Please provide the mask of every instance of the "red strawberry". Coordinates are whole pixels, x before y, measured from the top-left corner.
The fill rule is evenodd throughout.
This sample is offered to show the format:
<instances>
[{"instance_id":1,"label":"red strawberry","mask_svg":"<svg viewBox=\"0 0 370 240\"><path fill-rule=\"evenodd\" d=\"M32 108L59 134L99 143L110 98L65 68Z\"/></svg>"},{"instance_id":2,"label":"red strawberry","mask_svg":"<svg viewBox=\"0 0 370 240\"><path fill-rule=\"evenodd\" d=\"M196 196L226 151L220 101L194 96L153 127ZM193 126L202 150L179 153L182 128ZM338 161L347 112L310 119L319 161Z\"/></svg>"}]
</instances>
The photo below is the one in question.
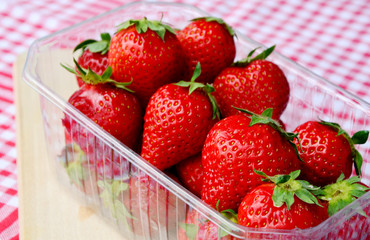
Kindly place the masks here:
<instances>
[{"instance_id":1,"label":"red strawberry","mask_svg":"<svg viewBox=\"0 0 370 240\"><path fill-rule=\"evenodd\" d=\"M96 176L97 181L102 180L115 180L126 179L128 178L127 174L128 170L128 164L127 160L123 159L119 154L115 152L109 146L98 140L95 146L95 151L90 153L89 157L89 161L92 172L91 175Z\"/></svg>"},{"instance_id":2,"label":"red strawberry","mask_svg":"<svg viewBox=\"0 0 370 240\"><path fill-rule=\"evenodd\" d=\"M180 82L177 84L169 84L162 87L152 96L146 110L144 121L144 125L143 140L141 156L156 167L162 170L168 168L185 159L200 152L202 149L204 141L208 132L217 121L214 101L210 101L212 88L211 86L194 82L200 73L200 65L198 65L190 82Z\"/></svg>"},{"instance_id":3,"label":"red strawberry","mask_svg":"<svg viewBox=\"0 0 370 240\"><path fill-rule=\"evenodd\" d=\"M360 177L356 176L350 177L352 178L345 179L345 175L342 173L336 181L337 182L324 186L323 188L316 191L313 193L320 199L328 202L328 212L330 217L354 201L359 198L367 192L370 188L364 184L359 181L361 181Z\"/></svg>"},{"instance_id":4,"label":"red strawberry","mask_svg":"<svg viewBox=\"0 0 370 240\"><path fill-rule=\"evenodd\" d=\"M225 231L224 231L215 224L206 218L198 212L192 208L187 214L185 223L179 223L179 231L178 240L187 240L191 239L202 240L235 240L238 239L230 235ZM220 213L231 221L237 224L237 215L235 212L226 210Z\"/></svg>"},{"instance_id":5,"label":"red strawberry","mask_svg":"<svg viewBox=\"0 0 370 240\"><path fill-rule=\"evenodd\" d=\"M308 182L301 180L295 180L301 171L297 170L287 175L277 175L273 177L269 177L264 174L272 183L261 184L245 196L238 210L238 218L239 224L249 227L258 228L283 229L306 228L313 227L319 224L328 218L328 214L326 206L322 203L324 206L320 205L320 202L310 191L317 189ZM263 175L262 171L257 173Z\"/></svg>"},{"instance_id":6,"label":"red strawberry","mask_svg":"<svg viewBox=\"0 0 370 240\"><path fill-rule=\"evenodd\" d=\"M203 184L203 173L202 158L202 154L200 153L183 160L177 164L176 163L176 168L178 176L183 185L190 191L199 197L201 196L201 192Z\"/></svg>"},{"instance_id":7,"label":"red strawberry","mask_svg":"<svg viewBox=\"0 0 370 240\"><path fill-rule=\"evenodd\" d=\"M129 198L130 194L129 189L130 184L126 181L120 180L113 180L109 179L107 180L103 179L98 181L97 183L99 190L99 195L102 205L111 215L116 221L117 219L117 224L123 225L126 228L130 230L135 233L133 227L133 223L132 221L136 218L130 213L130 208L126 206L123 202L123 198L125 197Z\"/></svg>"},{"instance_id":8,"label":"red strawberry","mask_svg":"<svg viewBox=\"0 0 370 240\"><path fill-rule=\"evenodd\" d=\"M86 83L69 98L68 102L101 127L130 148L135 149L137 143L139 138L142 126L142 111L138 100L135 95L127 91L126 84L118 83L110 79L111 71L109 66L101 77L89 69L86 73L75 61L79 74L70 68L66 67L67 70L76 74L82 78ZM96 148L95 138L89 135L86 129L83 128L68 116L66 116L63 122L69 135L73 137L75 141L81 148L84 152L88 154Z\"/></svg>"},{"instance_id":9,"label":"red strawberry","mask_svg":"<svg viewBox=\"0 0 370 240\"><path fill-rule=\"evenodd\" d=\"M79 190L89 196L93 196L96 191L91 183L91 182L95 182L95 178L92 174L91 176L90 167L85 154L80 148L77 144L67 144L64 148L61 154L58 158L60 162L65 169L71 184Z\"/></svg>"},{"instance_id":10,"label":"red strawberry","mask_svg":"<svg viewBox=\"0 0 370 240\"><path fill-rule=\"evenodd\" d=\"M138 174L140 175L131 176L128 182L115 180L111 181L99 181L99 186L101 190L100 198L102 198L104 206L110 211L113 217L117 219L119 223L124 225L129 228L134 235L139 236L147 234L154 236L158 236L163 229L168 228L168 237L173 240L177 231L171 231L171 229L176 229L176 220L179 214L178 209L184 209L185 205L182 201L178 201L176 197L164 187L159 185L157 181L144 174Z\"/></svg>"},{"instance_id":11,"label":"red strawberry","mask_svg":"<svg viewBox=\"0 0 370 240\"><path fill-rule=\"evenodd\" d=\"M244 115L235 115L225 118L216 124L210 131L205 142L202 154L202 163L204 169L202 195L201 199L213 207L220 201L220 210L229 209L237 210L240 203L245 195L254 188L262 183L261 177L253 172L253 168L263 171L272 175L279 174L287 174L294 170L298 170L299 162L296 147L292 141L296 135L283 131L271 117L272 113L271 109L268 109L260 115L254 115L250 118Z\"/></svg>"},{"instance_id":12,"label":"red strawberry","mask_svg":"<svg viewBox=\"0 0 370 240\"><path fill-rule=\"evenodd\" d=\"M197 82L211 83L221 70L229 66L234 60L236 52L234 40L233 41L234 31L222 19L211 17L201 18L193 19L191 23L178 33L178 37L185 51L187 62L189 68L188 73L192 73L194 70L198 62L200 62L202 69L202 73Z\"/></svg>"},{"instance_id":13,"label":"red strawberry","mask_svg":"<svg viewBox=\"0 0 370 240\"><path fill-rule=\"evenodd\" d=\"M80 66L85 69L89 69L89 68L97 74L102 75L105 71L109 65L108 62L108 52L111 38L109 33L101 33L101 40L97 41L93 39L88 39L84 41L77 45L73 51L75 52L81 49L82 53L77 61ZM85 82L77 75L77 81L80 88Z\"/></svg>"},{"instance_id":14,"label":"red strawberry","mask_svg":"<svg viewBox=\"0 0 370 240\"><path fill-rule=\"evenodd\" d=\"M302 179L305 179L316 185L323 186L335 182L342 172L348 178L352 172L352 166L354 162L356 173L360 176L361 172L362 158L359 152L355 149L354 144L362 144L366 142L369 132L367 131L361 131L353 135L352 139L337 123L310 121L309 121L297 127L294 132L297 133L301 143L302 150L300 149L299 153L303 161L301 163L302 175ZM297 140L295 144L299 144Z\"/></svg>"},{"instance_id":15,"label":"red strawberry","mask_svg":"<svg viewBox=\"0 0 370 240\"><path fill-rule=\"evenodd\" d=\"M278 120L280 116L286 108L289 99L290 91L289 84L282 70L276 64L264 59L274 50L274 46L273 46L252 59L251 56L255 50L250 53L246 59L235 63L231 66L223 70L217 77L214 82L214 86L215 90L214 95L220 108L223 117L239 114L241 113L232 106L249 110L259 114L268 108L273 108L273 114L272 118Z\"/></svg>"},{"instance_id":16,"label":"red strawberry","mask_svg":"<svg viewBox=\"0 0 370 240\"><path fill-rule=\"evenodd\" d=\"M369 196L362 197L364 195L368 192L370 188L364 184L360 182L360 177L354 176L348 179L343 179L346 177L342 173L336 182L325 186L321 189L313 192L320 199L328 202L328 208L329 216L332 216L333 223L338 222L340 223L322 235L320 239L368 239L370 236L370 213ZM352 207L344 208L356 200L358 204L352 204ZM339 215L333 216L335 214L340 211ZM363 197L361 199L357 200L357 198ZM343 217L346 220L343 222Z\"/></svg>"},{"instance_id":17,"label":"red strawberry","mask_svg":"<svg viewBox=\"0 0 370 240\"><path fill-rule=\"evenodd\" d=\"M145 18L141 20L130 20L121 24L117 32L111 41L108 57L111 66L113 70L114 79L119 82L132 82L130 88L135 91L141 102L143 107L145 107L150 97L159 87L172 82L178 81L183 73L183 61L184 57L182 48L173 30L169 26L157 21L150 21Z\"/></svg>"},{"instance_id":18,"label":"red strawberry","mask_svg":"<svg viewBox=\"0 0 370 240\"><path fill-rule=\"evenodd\" d=\"M123 158L110 147L108 146L102 141L89 134L87 137L79 135L74 136L74 142L66 146L66 148L63 152L61 159L65 158L65 165L67 173L72 183L76 185L78 189L82 191L86 194L95 197L99 194L100 190L98 186L98 181L114 181L128 178L127 174L129 171L129 165L126 159ZM77 142L85 148L85 152L75 143ZM73 146L74 152L71 154L69 146ZM83 139L88 139L88 143L82 143ZM79 134L87 132L81 129Z\"/></svg>"},{"instance_id":19,"label":"red strawberry","mask_svg":"<svg viewBox=\"0 0 370 240\"><path fill-rule=\"evenodd\" d=\"M71 183L77 187L81 191L90 196L97 196L99 193L99 189L97 183L100 181L110 181L128 178L125 176L121 175L126 172L124 161L120 161L120 158L118 154L112 154L112 149L105 145L97 139L94 146L95 151L92 150L86 155L76 143L67 144L59 158L65 168Z\"/></svg>"}]
</instances>

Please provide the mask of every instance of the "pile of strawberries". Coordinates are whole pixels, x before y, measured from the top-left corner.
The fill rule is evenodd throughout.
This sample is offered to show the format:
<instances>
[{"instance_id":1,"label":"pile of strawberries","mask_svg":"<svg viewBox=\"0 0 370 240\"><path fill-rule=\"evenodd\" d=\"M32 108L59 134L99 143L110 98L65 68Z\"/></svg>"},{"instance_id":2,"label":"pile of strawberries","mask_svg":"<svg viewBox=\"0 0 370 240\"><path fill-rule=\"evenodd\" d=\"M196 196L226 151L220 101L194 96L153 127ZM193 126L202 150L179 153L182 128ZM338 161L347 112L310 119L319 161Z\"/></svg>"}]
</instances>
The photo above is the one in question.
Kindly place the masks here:
<instances>
[{"instance_id":1,"label":"pile of strawberries","mask_svg":"<svg viewBox=\"0 0 370 240\"><path fill-rule=\"evenodd\" d=\"M164 172L233 222L249 227L282 229L309 228L317 225L365 193L370 188L360 183L362 158L354 145L366 143L369 131L360 131L351 136L336 123L314 120L301 124L292 132L286 132L280 117L288 104L290 91L289 84L280 67L267 59L275 47L268 48L256 55L256 49L243 59L234 63L236 52L233 30L222 20L211 16L192 20L184 29L175 30L162 22L145 19L131 20L121 23L113 37L103 32L100 41L89 39L77 45L74 51L80 53L74 67L63 66L78 77L79 89L69 98L68 102L120 141L136 152L155 167ZM81 153L80 165L73 165L70 160L66 170L85 168L85 173L74 178L79 185L85 185L85 192L90 192L83 182L88 175L97 182L99 194L105 199L117 198L120 203L105 201L107 207L115 210L116 216L130 226L135 232L139 231L135 213L141 205L147 206L148 218L159 221L158 205L163 204L167 219L171 219L170 208L177 205L165 189L159 188L145 176L132 176L128 182L119 182L115 176L122 173L121 159L99 144L96 139L67 115L63 120L69 150ZM190 236L196 236L200 239L216 239L221 236L213 222L206 221L195 211L189 211L178 237L183 240ZM135 199L138 191L148 198ZM221 234L222 239L232 239L231 235ZM95 167L92 171L86 171L86 165ZM357 175L350 178L353 166Z\"/></svg>"}]
</instances>

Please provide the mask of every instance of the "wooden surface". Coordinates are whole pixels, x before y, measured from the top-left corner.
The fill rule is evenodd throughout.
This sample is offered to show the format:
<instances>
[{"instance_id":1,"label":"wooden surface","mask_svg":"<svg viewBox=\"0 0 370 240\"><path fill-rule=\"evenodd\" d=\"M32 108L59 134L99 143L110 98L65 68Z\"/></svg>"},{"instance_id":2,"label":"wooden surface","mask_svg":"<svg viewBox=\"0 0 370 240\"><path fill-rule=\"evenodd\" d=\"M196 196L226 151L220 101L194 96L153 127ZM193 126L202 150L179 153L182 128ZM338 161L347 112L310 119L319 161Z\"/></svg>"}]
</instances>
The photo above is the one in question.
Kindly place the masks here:
<instances>
[{"instance_id":1,"label":"wooden surface","mask_svg":"<svg viewBox=\"0 0 370 240\"><path fill-rule=\"evenodd\" d=\"M65 187L59 183L48 163L40 109L39 95L22 80L22 70L25 60L25 55L20 55L14 65L13 73L15 89L15 94L17 130L17 157L18 177L19 211L20 239L27 240L85 240L110 239L108 240L124 239L117 231L91 209L80 204Z\"/></svg>"}]
</instances>

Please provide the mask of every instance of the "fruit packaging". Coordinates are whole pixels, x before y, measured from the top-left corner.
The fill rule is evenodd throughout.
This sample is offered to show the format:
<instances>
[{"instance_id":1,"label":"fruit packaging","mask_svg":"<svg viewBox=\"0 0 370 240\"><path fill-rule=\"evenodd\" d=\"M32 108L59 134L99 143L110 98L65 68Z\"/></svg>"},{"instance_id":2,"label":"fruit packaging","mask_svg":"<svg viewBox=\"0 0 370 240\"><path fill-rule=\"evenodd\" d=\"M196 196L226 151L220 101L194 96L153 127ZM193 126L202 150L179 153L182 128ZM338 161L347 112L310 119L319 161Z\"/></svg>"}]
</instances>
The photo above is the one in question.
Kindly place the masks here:
<instances>
[{"instance_id":1,"label":"fruit packaging","mask_svg":"<svg viewBox=\"0 0 370 240\"><path fill-rule=\"evenodd\" d=\"M61 69L60 63L72 64L72 49L80 42L86 39L98 37L102 32L114 33L116 25L128 19L140 19L145 16L149 19L161 20L175 28L182 29L191 19L210 15L190 5L170 3L131 3L35 41L30 48L24 70L24 80L39 93L49 159L60 182L78 196L81 202L97 209L100 214L118 228L127 239L183 239L187 213L196 211L195 215L201 215L204 222L210 221L217 226L211 229L215 236L219 235L223 239L303 239L368 239L370 235L370 218L360 220L359 211L370 208L370 192L364 195L316 227L306 229L282 230L272 230L248 228L234 223L203 202L167 175L152 166L133 151L103 130L92 121L67 103L68 98L78 87L73 75ZM370 104L364 101L306 69L276 52L268 57L283 70L289 82L291 91L288 105L281 117L288 131L293 131L299 124L307 121L320 119L339 123L350 134L365 129L370 129ZM89 154L82 154L80 148L72 144L80 135L66 137L63 120L67 114L69 121L78 122ZM253 49L260 47L264 49L263 45L239 33L235 28L237 34L236 43L236 60L243 58ZM363 183L370 185L370 140L366 143L357 147L363 157ZM94 159L102 159L98 165ZM74 181L82 178L83 181Z\"/></svg>"}]
</instances>

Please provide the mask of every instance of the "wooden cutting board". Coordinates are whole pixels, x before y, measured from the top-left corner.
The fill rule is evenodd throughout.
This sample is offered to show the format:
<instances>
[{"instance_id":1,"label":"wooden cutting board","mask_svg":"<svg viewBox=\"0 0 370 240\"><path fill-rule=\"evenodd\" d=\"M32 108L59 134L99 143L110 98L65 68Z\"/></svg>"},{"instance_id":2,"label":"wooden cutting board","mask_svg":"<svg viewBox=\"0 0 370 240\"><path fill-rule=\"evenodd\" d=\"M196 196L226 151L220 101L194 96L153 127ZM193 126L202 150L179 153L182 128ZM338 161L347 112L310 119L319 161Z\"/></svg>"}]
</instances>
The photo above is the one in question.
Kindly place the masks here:
<instances>
[{"instance_id":1,"label":"wooden cutting board","mask_svg":"<svg viewBox=\"0 0 370 240\"><path fill-rule=\"evenodd\" d=\"M19 215L20 239L27 240L94 240L108 239L113 240L125 238L118 233L119 232L90 208L84 206L63 186L57 180L57 179L48 163L47 155L42 123L39 99L39 95L22 80L22 72L25 60L25 53L17 58L13 68L14 87L15 91L17 142L16 140L17 152L18 184L19 204Z\"/></svg>"}]
</instances>

